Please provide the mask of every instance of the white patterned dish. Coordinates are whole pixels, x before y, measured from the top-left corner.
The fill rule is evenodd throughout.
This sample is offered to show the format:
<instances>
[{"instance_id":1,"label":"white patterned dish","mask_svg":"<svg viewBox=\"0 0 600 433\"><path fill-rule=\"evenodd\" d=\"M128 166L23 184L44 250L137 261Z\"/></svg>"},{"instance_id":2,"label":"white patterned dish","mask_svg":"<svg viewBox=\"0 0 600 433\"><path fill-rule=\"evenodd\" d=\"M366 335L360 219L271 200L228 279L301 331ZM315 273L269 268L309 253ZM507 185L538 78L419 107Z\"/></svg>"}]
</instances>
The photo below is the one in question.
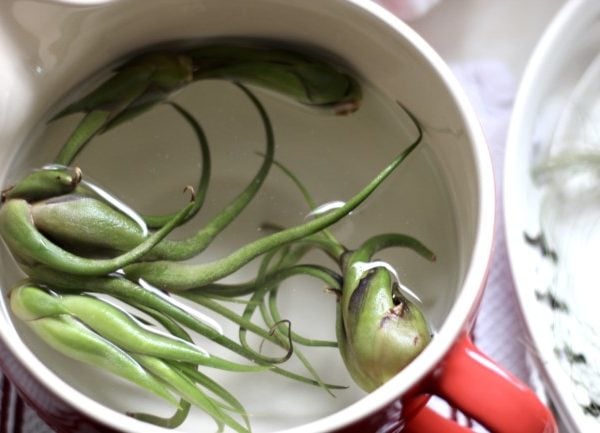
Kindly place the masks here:
<instances>
[{"instance_id":1,"label":"white patterned dish","mask_svg":"<svg viewBox=\"0 0 600 433\"><path fill-rule=\"evenodd\" d=\"M593 0L573 0L566 3L545 33L531 58L518 93L508 137L504 179L504 205L508 250L520 304L529 334L527 343L540 370L549 395L567 429L573 432L600 431L600 335L595 330L600 329L600 317L596 308L600 300L600 292L595 289L600 271L595 257L600 245L600 205L597 170L583 165L567 170L556 170L543 178L532 174L551 157L577 152L598 152L600 148L600 55L600 2Z\"/></svg>"}]
</instances>

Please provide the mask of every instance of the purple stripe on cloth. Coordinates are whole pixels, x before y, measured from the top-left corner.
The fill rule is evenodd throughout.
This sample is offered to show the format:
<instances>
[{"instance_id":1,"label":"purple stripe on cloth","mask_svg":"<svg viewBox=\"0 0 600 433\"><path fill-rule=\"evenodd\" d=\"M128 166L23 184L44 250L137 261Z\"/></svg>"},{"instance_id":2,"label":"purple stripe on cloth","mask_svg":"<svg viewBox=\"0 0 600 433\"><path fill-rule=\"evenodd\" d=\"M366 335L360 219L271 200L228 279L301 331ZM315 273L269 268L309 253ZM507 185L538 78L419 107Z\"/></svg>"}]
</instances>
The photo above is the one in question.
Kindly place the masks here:
<instances>
[{"instance_id":1,"label":"purple stripe on cloth","mask_svg":"<svg viewBox=\"0 0 600 433\"><path fill-rule=\"evenodd\" d=\"M14 408L13 427L13 433L21 433L22 431L23 424L24 404L23 400L14 392L15 398Z\"/></svg>"},{"instance_id":2,"label":"purple stripe on cloth","mask_svg":"<svg viewBox=\"0 0 600 433\"><path fill-rule=\"evenodd\" d=\"M10 415L10 401L11 387L9 381L2 375L2 391L0 411L0 433L8 433L8 422Z\"/></svg>"},{"instance_id":3,"label":"purple stripe on cloth","mask_svg":"<svg viewBox=\"0 0 600 433\"><path fill-rule=\"evenodd\" d=\"M15 389L6 378L0 373L1 392L0 399L0 433L53 433L53 430L48 427L37 415L32 409L27 406L17 393Z\"/></svg>"}]
</instances>

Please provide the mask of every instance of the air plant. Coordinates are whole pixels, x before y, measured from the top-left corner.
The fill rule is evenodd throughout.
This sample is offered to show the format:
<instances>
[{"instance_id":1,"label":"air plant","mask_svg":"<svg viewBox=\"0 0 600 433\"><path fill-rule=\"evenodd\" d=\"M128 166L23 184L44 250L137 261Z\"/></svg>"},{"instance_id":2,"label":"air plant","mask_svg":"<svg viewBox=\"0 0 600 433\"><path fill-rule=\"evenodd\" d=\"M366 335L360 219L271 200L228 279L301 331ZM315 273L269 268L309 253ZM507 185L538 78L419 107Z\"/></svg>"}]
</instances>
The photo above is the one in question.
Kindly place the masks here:
<instances>
[{"instance_id":1,"label":"air plant","mask_svg":"<svg viewBox=\"0 0 600 433\"><path fill-rule=\"evenodd\" d=\"M307 190L289 169L274 159L275 139L269 116L260 101L246 85L263 87L300 104L344 115L359 108L361 87L351 75L329 63L292 50L253 45L218 44L178 50L156 50L136 56L119 66L111 77L86 96L63 109L55 118L83 111L83 117L52 164L31 173L3 191L0 212L0 236L27 277L9 292L12 311L52 347L69 357L101 367L152 392L177 407L173 416L165 419L147 413L131 413L133 417L167 427L175 427L184 421L192 404L214 419L220 432L226 426L243 433L250 430L249 418L238 400L203 371L208 367L242 373L264 371L330 390L345 388L323 380L297 345L336 346L355 383L370 392L406 366L430 341L426 318L401 285L392 266L373 258L382 248L405 247L432 261L436 256L415 238L400 234L383 234L368 239L352 251L342 244L327 230L363 203L421 142L424 135L416 118L418 137L361 189L340 206L291 227L282 227L211 262L192 264L186 261L210 247L214 238L236 220L260 190L274 164L284 171L300 190L311 209L317 207ZM178 212L168 215L140 215L86 179L83 171L72 166L77 155L97 135L154 107L158 103L170 104L194 129L202 155L202 170L197 187L185 187L193 199ZM225 79L239 87L257 110L264 128L265 144L262 164L247 186L219 213L194 234L183 240L166 239L169 233L201 212L211 175L211 157L208 141L198 121L181 106L169 100L169 95L196 80ZM309 275L322 281L338 299L337 342L321 341L298 335L277 308L277 295L281 282L295 275ZM174 297L181 296L238 325L238 339L226 336L217 322ZM248 360L241 364L209 353L188 335L191 331ZM257 258L261 263L255 279L232 286L220 281ZM307 251L321 249L332 259L335 267L302 263ZM280 354L266 355L246 341L250 332L280 348ZM284 363L295 355L307 369L305 375L285 369ZM236 313L225 304L233 300L246 303L243 313ZM261 311L266 327L251 320L257 308Z\"/></svg>"}]
</instances>

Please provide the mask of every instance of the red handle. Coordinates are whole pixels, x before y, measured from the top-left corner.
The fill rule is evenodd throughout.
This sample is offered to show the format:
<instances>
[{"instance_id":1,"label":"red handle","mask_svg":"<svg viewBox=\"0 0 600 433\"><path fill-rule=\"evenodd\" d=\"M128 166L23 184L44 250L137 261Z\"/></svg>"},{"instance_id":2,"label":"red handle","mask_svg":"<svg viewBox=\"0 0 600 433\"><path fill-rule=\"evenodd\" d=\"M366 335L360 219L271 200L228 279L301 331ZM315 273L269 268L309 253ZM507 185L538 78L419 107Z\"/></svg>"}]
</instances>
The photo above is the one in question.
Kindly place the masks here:
<instances>
[{"instance_id":1,"label":"red handle","mask_svg":"<svg viewBox=\"0 0 600 433\"><path fill-rule=\"evenodd\" d=\"M495 433L558 433L558 429L552 413L541 402L532 390L515 377L498 366L474 346L469 337L465 335L455 345L446 357L441 366L434 374L429 383L431 393L442 398L452 406ZM409 421L404 433L466 433L472 430L460 426L454 422L438 415L432 410L425 408Z\"/></svg>"}]
</instances>

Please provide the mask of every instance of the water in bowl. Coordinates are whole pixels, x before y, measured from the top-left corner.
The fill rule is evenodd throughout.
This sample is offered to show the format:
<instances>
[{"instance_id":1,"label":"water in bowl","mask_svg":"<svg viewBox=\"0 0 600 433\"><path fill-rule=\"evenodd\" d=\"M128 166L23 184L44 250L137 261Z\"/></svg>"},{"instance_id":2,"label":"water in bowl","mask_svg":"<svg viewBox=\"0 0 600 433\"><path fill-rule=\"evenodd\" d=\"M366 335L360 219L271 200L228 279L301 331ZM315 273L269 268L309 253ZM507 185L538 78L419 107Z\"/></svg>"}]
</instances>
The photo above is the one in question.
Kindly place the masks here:
<instances>
[{"instance_id":1,"label":"water in bowl","mask_svg":"<svg viewBox=\"0 0 600 433\"><path fill-rule=\"evenodd\" d=\"M416 137L416 129L397 101L391 100L373 86L365 85L362 107L350 116L335 116L303 108L261 90L255 90L271 117L276 139L276 159L287 166L300 178L319 204L344 201L357 192ZM333 234L350 249L374 234L401 232L417 237L437 254L437 262L429 263L409 251L389 250L377 255L397 268L402 283L417 294L434 330L441 326L450 306L458 281L456 222L448 188L440 174L439 165L426 132L424 142L365 203L332 228ZM94 139L75 161L86 177L103 186L140 213L158 213L177 210L186 203L187 197L181 193L183 186L196 183L200 172L200 152L191 128L169 106L163 105ZM190 111L205 128L213 156L213 174L205 205L197 217L173 234L174 239L192 233L222 209L246 186L261 164L265 138L260 119L249 101L237 87L224 81L204 81L193 84L175 96L175 100ZM241 400L249 412L254 432L267 432L300 425L333 413L361 399L366 394L351 383L336 348L302 348L324 380L330 383L348 385L348 389L335 391L335 398L318 387L301 384L270 373L247 374L205 370ZM207 261L220 257L265 234L264 223L289 226L303 222L310 210L296 187L282 171L273 167L261 191L240 217L217 238L207 250L194 260ZM70 385L105 405L120 411L150 411L167 416L172 410L140 391L89 366L84 366L55 353L17 322L19 333L39 358ZM319 339L335 339L335 297L324 291L323 284L306 278L295 278L286 283L280 294L280 306L283 316L290 319L296 332ZM15 179L28 170L51 162L79 119L76 115L39 126L13 161L8 179ZM181 427L181 431L209 431L215 424L200 411L194 411ZM231 282L242 281L256 274L255 262L226 279ZM198 344L231 359L237 358L197 336ZM313 254L305 260L310 263L319 263L336 268L323 255ZM234 339L238 330L213 314ZM302 366L291 360L285 367L302 373ZM4 288L16 283L5 278Z\"/></svg>"}]
</instances>

